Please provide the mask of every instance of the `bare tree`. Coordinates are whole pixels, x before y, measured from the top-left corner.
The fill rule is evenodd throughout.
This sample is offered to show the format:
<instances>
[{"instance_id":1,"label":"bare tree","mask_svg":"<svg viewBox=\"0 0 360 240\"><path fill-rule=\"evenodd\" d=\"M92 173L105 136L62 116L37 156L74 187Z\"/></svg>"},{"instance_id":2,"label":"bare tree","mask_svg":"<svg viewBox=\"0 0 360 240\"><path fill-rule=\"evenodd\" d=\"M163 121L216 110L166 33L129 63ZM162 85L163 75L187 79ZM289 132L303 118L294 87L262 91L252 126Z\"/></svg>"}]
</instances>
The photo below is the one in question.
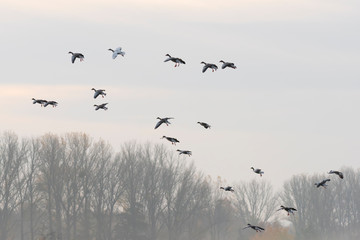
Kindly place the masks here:
<instances>
[{"instance_id":1,"label":"bare tree","mask_svg":"<svg viewBox=\"0 0 360 240\"><path fill-rule=\"evenodd\" d=\"M5 132L2 136L0 140L0 209L0 239L8 239L8 235L12 226L10 220L13 214L20 202L19 198L21 198L19 194L23 194L23 192L19 192L18 189L19 185L23 185L23 176L19 175L20 169L24 161L25 163L27 150L26 145L26 140L19 145L18 137L13 133L9 132Z\"/></svg>"}]
</instances>

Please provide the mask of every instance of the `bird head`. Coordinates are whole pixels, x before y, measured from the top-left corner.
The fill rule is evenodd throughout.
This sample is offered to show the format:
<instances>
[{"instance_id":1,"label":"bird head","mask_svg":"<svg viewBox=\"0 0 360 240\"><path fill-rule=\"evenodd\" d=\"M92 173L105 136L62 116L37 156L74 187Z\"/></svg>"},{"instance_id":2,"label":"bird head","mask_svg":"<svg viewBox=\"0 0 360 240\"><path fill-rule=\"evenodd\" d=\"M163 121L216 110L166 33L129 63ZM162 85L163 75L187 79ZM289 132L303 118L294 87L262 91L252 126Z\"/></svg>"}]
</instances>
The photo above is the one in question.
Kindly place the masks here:
<instances>
[{"instance_id":1,"label":"bird head","mask_svg":"<svg viewBox=\"0 0 360 240\"><path fill-rule=\"evenodd\" d=\"M168 54L164 55L170 57L172 57Z\"/></svg>"},{"instance_id":2,"label":"bird head","mask_svg":"<svg viewBox=\"0 0 360 240\"><path fill-rule=\"evenodd\" d=\"M108 50L114 52L114 50L109 48Z\"/></svg>"},{"instance_id":3,"label":"bird head","mask_svg":"<svg viewBox=\"0 0 360 240\"><path fill-rule=\"evenodd\" d=\"M252 169L254 170L254 167L249 168Z\"/></svg>"},{"instance_id":4,"label":"bird head","mask_svg":"<svg viewBox=\"0 0 360 240\"><path fill-rule=\"evenodd\" d=\"M222 60L218 61L224 63L224 61Z\"/></svg>"},{"instance_id":5,"label":"bird head","mask_svg":"<svg viewBox=\"0 0 360 240\"><path fill-rule=\"evenodd\" d=\"M201 64L206 64L206 63L202 61Z\"/></svg>"}]
</instances>

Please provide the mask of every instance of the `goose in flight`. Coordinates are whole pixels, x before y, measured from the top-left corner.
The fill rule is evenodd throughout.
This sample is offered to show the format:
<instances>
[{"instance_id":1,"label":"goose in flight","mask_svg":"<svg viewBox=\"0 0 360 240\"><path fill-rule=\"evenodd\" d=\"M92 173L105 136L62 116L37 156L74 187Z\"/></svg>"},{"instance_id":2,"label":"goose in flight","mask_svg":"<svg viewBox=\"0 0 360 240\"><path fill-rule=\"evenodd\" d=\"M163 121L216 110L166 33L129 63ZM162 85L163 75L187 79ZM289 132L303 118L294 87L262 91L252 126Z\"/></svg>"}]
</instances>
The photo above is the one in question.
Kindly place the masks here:
<instances>
[{"instance_id":1,"label":"goose in flight","mask_svg":"<svg viewBox=\"0 0 360 240\"><path fill-rule=\"evenodd\" d=\"M222 60L218 62L222 62L223 63L221 68L224 69L227 67L235 69L237 68L234 63L229 62L225 62Z\"/></svg>"},{"instance_id":2,"label":"goose in flight","mask_svg":"<svg viewBox=\"0 0 360 240\"><path fill-rule=\"evenodd\" d=\"M177 150L179 153L179 155L184 154L190 156L192 155L192 152L188 150L181 150L177 149Z\"/></svg>"},{"instance_id":3,"label":"goose in flight","mask_svg":"<svg viewBox=\"0 0 360 240\"><path fill-rule=\"evenodd\" d=\"M96 111L100 109L104 109L105 111L109 109L105 106L109 103L102 103L104 104L96 105L97 104L93 105L97 108L95 108Z\"/></svg>"},{"instance_id":4,"label":"goose in flight","mask_svg":"<svg viewBox=\"0 0 360 240\"><path fill-rule=\"evenodd\" d=\"M208 68L211 68L213 73L215 71L219 68L214 64L209 63L201 62L201 64L205 64L202 70L203 74Z\"/></svg>"},{"instance_id":5,"label":"goose in flight","mask_svg":"<svg viewBox=\"0 0 360 240\"><path fill-rule=\"evenodd\" d=\"M98 89L98 90L94 88L90 89L93 90L94 90L95 94L94 92L94 99L96 99L100 94L104 99L104 96L106 96L105 90L103 89Z\"/></svg>"},{"instance_id":6,"label":"goose in flight","mask_svg":"<svg viewBox=\"0 0 360 240\"><path fill-rule=\"evenodd\" d=\"M33 102L33 104L36 104L37 103L41 105L41 108L47 101L42 99L38 99L32 98Z\"/></svg>"},{"instance_id":7,"label":"goose in flight","mask_svg":"<svg viewBox=\"0 0 360 240\"><path fill-rule=\"evenodd\" d=\"M255 172L253 173L260 174L260 176L263 176L261 175L265 173L262 171L260 170L262 169L254 169L252 166L251 169Z\"/></svg>"},{"instance_id":8,"label":"goose in flight","mask_svg":"<svg viewBox=\"0 0 360 240\"><path fill-rule=\"evenodd\" d=\"M330 174L335 174L339 176L340 178L341 179L345 178L344 177L342 172L338 171L335 171L331 170L327 173Z\"/></svg>"},{"instance_id":9,"label":"goose in flight","mask_svg":"<svg viewBox=\"0 0 360 240\"><path fill-rule=\"evenodd\" d=\"M70 51L69 50L69 54L72 54L72 58L71 59L72 63L74 63L77 57L78 59L79 57L80 61L83 61L84 59L84 55L80 53L74 53Z\"/></svg>"},{"instance_id":10,"label":"goose in flight","mask_svg":"<svg viewBox=\"0 0 360 240\"><path fill-rule=\"evenodd\" d=\"M252 225L248 223L247 225L249 226L246 227L242 229L251 228L257 232L260 232L266 230L263 228L258 226Z\"/></svg>"},{"instance_id":11,"label":"goose in flight","mask_svg":"<svg viewBox=\"0 0 360 240\"><path fill-rule=\"evenodd\" d=\"M154 129L157 129L160 125L164 123L168 126L170 124L172 124L167 120L172 119L173 119L172 117L168 117L164 118L157 117L158 120L159 118L159 120Z\"/></svg>"},{"instance_id":12,"label":"goose in flight","mask_svg":"<svg viewBox=\"0 0 360 240\"><path fill-rule=\"evenodd\" d=\"M276 211L284 210L288 213L288 217L289 216L291 212L294 216L294 211L297 211L297 209L290 207L285 207L282 205L279 207L281 208Z\"/></svg>"},{"instance_id":13,"label":"goose in flight","mask_svg":"<svg viewBox=\"0 0 360 240\"><path fill-rule=\"evenodd\" d=\"M175 63L175 66L173 67L177 67L181 65L179 64L186 64L185 61L184 61L180 58L172 57L168 54L164 55L168 57L164 62L166 62L171 61Z\"/></svg>"},{"instance_id":14,"label":"goose in flight","mask_svg":"<svg viewBox=\"0 0 360 240\"><path fill-rule=\"evenodd\" d=\"M173 145L177 145L175 144L180 142L175 138L165 136L161 137L164 138L171 142Z\"/></svg>"},{"instance_id":15,"label":"goose in flight","mask_svg":"<svg viewBox=\"0 0 360 240\"><path fill-rule=\"evenodd\" d=\"M325 188L329 185L326 185L326 182L330 181L330 179L326 179L318 183L315 183L316 187L319 188L321 186Z\"/></svg>"},{"instance_id":16,"label":"goose in flight","mask_svg":"<svg viewBox=\"0 0 360 240\"><path fill-rule=\"evenodd\" d=\"M212 127L208 124L204 122L196 122L202 126L206 129L210 128Z\"/></svg>"},{"instance_id":17,"label":"goose in flight","mask_svg":"<svg viewBox=\"0 0 360 240\"><path fill-rule=\"evenodd\" d=\"M125 54L124 50L123 52L121 47L119 47L114 50L109 48L108 50L112 52L113 52L112 57L114 59L119 55L123 56L123 58Z\"/></svg>"},{"instance_id":18,"label":"goose in flight","mask_svg":"<svg viewBox=\"0 0 360 240\"><path fill-rule=\"evenodd\" d=\"M219 188L225 191L235 192L234 191L234 189L230 186L226 186L228 187L223 188L225 187L221 187Z\"/></svg>"},{"instance_id":19,"label":"goose in flight","mask_svg":"<svg viewBox=\"0 0 360 240\"><path fill-rule=\"evenodd\" d=\"M46 106L51 105L54 107L55 107L59 104L55 101L46 101L44 105L44 107L48 107Z\"/></svg>"}]
</instances>

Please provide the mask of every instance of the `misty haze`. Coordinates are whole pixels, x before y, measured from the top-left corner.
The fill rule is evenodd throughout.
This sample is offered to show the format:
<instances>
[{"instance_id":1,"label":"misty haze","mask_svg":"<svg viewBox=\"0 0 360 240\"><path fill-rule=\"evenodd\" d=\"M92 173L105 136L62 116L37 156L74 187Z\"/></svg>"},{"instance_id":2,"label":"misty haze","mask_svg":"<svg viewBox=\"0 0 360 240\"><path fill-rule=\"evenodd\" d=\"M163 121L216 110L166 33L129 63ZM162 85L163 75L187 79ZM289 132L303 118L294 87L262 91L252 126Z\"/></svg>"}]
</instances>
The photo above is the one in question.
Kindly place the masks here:
<instances>
[{"instance_id":1,"label":"misty haze","mask_svg":"<svg viewBox=\"0 0 360 240\"><path fill-rule=\"evenodd\" d=\"M163 145L129 142L124 144L119 152L112 151L112 146L102 140L95 140L83 133L71 133L61 136L50 134L30 139L20 138L14 133L6 132L1 135L0 142L0 239L44 239L149 240L177 240L194 239L203 240L264 239L357 239L360 235L360 195L359 180L360 172L347 168L343 168L344 180L335 175L318 174L310 175L304 174L292 176L277 192L266 179L233 182L233 191L222 191L219 187L228 185L222 178L213 179L195 167L187 157L180 156ZM318 188L313 184L323 178L331 178L327 188ZM250 229L243 229L249 223L260 225L266 229L262 232L256 232ZM285 211L278 211L280 205L292 206L299 210L287 215Z\"/></svg>"}]
</instances>

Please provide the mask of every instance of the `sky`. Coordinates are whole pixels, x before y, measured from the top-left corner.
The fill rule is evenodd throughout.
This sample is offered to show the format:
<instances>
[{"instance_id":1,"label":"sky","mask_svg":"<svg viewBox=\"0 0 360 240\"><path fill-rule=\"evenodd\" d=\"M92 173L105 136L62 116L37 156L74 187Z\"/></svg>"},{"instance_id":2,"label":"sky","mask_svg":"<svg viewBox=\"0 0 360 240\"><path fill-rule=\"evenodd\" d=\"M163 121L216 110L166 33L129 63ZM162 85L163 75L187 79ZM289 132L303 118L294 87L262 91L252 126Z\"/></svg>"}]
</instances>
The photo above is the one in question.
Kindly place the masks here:
<instances>
[{"instance_id":1,"label":"sky","mask_svg":"<svg viewBox=\"0 0 360 240\"><path fill-rule=\"evenodd\" d=\"M193 161L198 169L215 178L219 176L231 183L260 177L252 172L249 167L261 168L265 173L262 179L271 181L278 188L295 173L325 173L345 166L359 168L360 142L360 115L357 107L360 102L359 42L360 2L353 0L346 1L322 0L230 0L226 1L200 0L165 1L161 0L91 0L33 1L1 0L0 5L0 65L0 85L1 131L11 130L23 137L35 137L47 133L86 132L94 138L107 140L117 151L123 143L130 141L159 143L167 145L170 151L180 149L193 151L193 157L184 157L184 161ZM238 68L202 73L201 61L219 64L220 60L234 62ZM58 108L44 108L32 104L32 97L58 101ZM164 62L166 53L181 58L187 63L177 68L172 63ZM171 125L154 130L157 117L174 117ZM121 46L127 55L113 60L108 49ZM71 64L69 51L84 53L85 61ZM92 87L106 89L107 95L104 99L93 99ZM108 111L94 111L93 104L108 102ZM160 137L164 135L177 138L180 142L176 147ZM213 127L207 130L198 125L198 121L208 122Z\"/></svg>"}]
</instances>

